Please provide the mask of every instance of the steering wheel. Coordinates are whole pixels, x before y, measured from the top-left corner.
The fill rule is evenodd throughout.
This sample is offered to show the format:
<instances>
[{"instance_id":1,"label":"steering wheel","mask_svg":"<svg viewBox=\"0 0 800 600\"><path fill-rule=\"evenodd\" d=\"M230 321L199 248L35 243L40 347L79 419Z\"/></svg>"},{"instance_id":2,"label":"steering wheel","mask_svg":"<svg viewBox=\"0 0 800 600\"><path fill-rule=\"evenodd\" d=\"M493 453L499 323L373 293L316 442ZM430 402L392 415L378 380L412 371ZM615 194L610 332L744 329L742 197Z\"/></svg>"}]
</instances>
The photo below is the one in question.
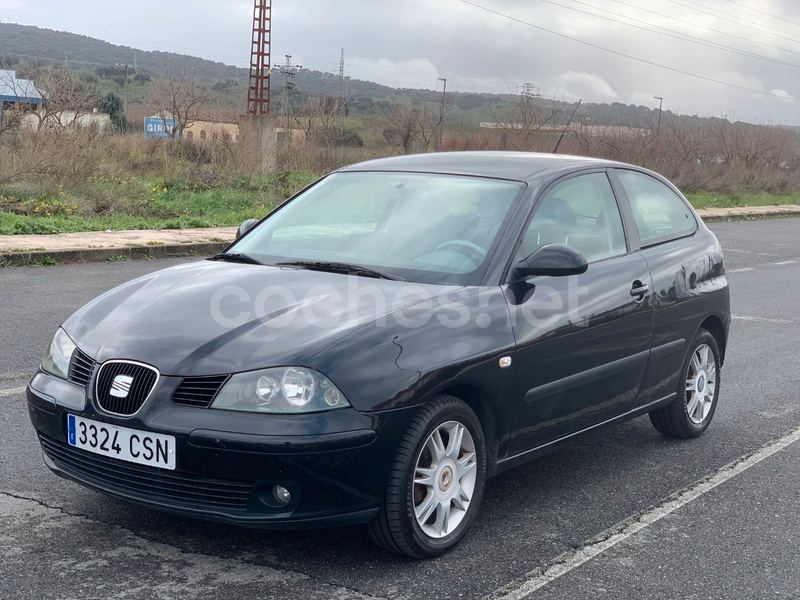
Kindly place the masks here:
<instances>
[{"instance_id":1,"label":"steering wheel","mask_svg":"<svg viewBox=\"0 0 800 600\"><path fill-rule=\"evenodd\" d=\"M457 239L446 242L435 248L434 252L437 252L450 249L463 255L473 261L476 265L480 265L487 255L487 251L474 243L466 240Z\"/></svg>"}]
</instances>

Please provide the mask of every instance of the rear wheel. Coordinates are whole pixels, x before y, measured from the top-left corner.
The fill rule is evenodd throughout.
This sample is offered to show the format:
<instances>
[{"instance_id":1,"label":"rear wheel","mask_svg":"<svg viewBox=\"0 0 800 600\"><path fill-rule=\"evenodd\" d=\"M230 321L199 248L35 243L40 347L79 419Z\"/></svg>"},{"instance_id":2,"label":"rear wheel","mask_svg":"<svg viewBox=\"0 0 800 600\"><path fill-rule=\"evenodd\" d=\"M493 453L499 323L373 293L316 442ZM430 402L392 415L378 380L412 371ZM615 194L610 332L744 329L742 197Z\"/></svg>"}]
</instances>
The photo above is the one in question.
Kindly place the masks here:
<instances>
[{"instance_id":1,"label":"rear wheel","mask_svg":"<svg viewBox=\"0 0 800 600\"><path fill-rule=\"evenodd\" d=\"M720 379L720 360L718 346L712 334L706 330L700 329L694 339L682 368L676 398L670 405L650 413L651 422L658 431L668 436L682 438L693 438L703 433L712 420L718 400Z\"/></svg>"},{"instance_id":2,"label":"rear wheel","mask_svg":"<svg viewBox=\"0 0 800 600\"><path fill-rule=\"evenodd\" d=\"M381 546L394 552L417 558L426 558L439 555L451 549L464 537L476 514L481 500L486 474L486 450L481 426L475 414L465 403L454 397L441 395L421 409L402 438L389 477L382 510L369 525L370 536Z\"/></svg>"}]
</instances>

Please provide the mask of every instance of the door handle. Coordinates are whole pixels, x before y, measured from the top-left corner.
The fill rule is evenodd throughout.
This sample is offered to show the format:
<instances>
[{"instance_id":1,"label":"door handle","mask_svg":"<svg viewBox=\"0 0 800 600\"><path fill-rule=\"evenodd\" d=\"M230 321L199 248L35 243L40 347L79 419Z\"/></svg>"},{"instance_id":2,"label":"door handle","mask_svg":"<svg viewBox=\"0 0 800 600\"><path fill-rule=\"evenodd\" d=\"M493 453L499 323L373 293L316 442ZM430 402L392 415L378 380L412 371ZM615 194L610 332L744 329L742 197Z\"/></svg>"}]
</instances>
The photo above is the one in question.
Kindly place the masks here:
<instances>
[{"instance_id":1,"label":"door handle","mask_svg":"<svg viewBox=\"0 0 800 600\"><path fill-rule=\"evenodd\" d=\"M630 291L630 295L633 296L636 301L639 302L643 301L645 296L649 291L649 287L638 280L633 282L633 286Z\"/></svg>"}]
</instances>

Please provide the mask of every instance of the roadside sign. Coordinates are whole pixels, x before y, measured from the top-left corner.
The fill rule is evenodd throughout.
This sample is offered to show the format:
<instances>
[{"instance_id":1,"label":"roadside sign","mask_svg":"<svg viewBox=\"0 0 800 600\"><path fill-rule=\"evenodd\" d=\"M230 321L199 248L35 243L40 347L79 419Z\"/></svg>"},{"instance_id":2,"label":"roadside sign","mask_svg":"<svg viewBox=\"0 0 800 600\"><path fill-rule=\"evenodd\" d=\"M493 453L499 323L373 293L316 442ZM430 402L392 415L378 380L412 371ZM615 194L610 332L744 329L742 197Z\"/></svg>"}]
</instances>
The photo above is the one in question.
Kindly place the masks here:
<instances>
[{"instance_id":1,"label":"roadside sign","mask_svg":"<svg viewBox=\"0 0 800 600\"><path fill-rule=\"evenodd\" d=\"M177 137L177 134L173 135L178 125L178 120L170 118L165 119L158 117L148 117L144 119L144 130L146 138L162 138Z\"/></svg>"}]
</instances>

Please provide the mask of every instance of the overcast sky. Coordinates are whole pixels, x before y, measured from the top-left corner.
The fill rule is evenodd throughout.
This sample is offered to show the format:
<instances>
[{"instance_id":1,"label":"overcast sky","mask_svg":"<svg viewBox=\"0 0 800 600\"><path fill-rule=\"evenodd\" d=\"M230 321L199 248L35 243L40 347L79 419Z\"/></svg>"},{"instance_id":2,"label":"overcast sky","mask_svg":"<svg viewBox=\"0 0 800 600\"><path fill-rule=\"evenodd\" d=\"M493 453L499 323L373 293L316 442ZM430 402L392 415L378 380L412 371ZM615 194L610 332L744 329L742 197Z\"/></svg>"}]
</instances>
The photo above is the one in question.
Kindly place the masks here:
<instances>
[{"instance_id":1,"label":"overcast sky","mask_svg":"<svg viewBox=\"0 0 800 600\"><path fill-rule=\"evenodd\" d=\"M542 94L569 100L583 98L585 102L618 102L658 106L652 96L663 96L665 109L790 124L800 123L800 57L800 3L796 0L470 0L478 4L529 23L600 47L675 69L774 95L768 96L707 81L608 52L488 12L458 0L273 0L273 62L282 62L285 54L292 53L295 64L337 74L340 51L345 46L347 75L399 87L437 88L439 77L447 77L449 90L507 92L529 82L540 88ZM79 33L140 49L174 51L243 66L248 64L253 0L138 0L131 2L99 0L0 0L0 20ZM685 41L684 35L694 36L698 42L724 45L738 53ZM762 55L766 60L743 54Z\"/></svg>"}]
</instances>

